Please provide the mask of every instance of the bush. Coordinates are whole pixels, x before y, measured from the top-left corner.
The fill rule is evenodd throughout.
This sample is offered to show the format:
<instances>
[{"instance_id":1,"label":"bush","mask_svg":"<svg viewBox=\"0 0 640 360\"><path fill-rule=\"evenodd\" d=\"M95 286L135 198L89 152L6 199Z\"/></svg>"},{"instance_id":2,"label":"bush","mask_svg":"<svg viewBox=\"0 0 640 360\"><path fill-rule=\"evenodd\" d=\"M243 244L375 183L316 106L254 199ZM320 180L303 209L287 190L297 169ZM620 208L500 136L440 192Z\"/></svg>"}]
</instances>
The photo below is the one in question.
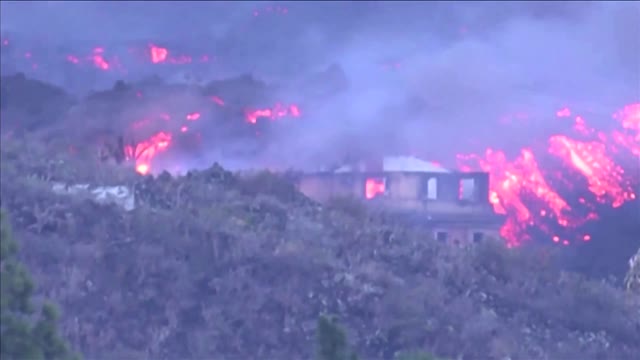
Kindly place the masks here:
<instances>
[{"instance_id":1,"label":"bush","mask_svg":"<svg viewBox=\"0 0 640 360\"><path fill-rule=\"evenodd\" d=\"M319 317L317 325L317 332L316 336L317 346L317 360L357 360L358 356L350 347L344 330L336 323L335 319L324 315ZM438 358L429 353L421 351L413 351L409 352L401 352L394 358L397 360L439 360Z\"/></svg>"},{"instance_id":2,"label":"bush","mask_svg":"<svg viewBox=\"0 0 640 360\"><path fill-rule=\"evenodd\" d=\"M396 358L396 360L439 360L438 358L429 353L420 351L416 351L414 352L404 352L399 354Z\"/></svg>"},{"instance_id":3,"label":"bush","mask_svg":"<svg viewBox=\"0 0 640 360\"><path fill-rule=\"evenodd\" d=\"M368 212L366 205L363 201L359 199L354 197L349 197L343 196L341 197L334 197L330 199L327 203L327 208L338 211L351 216L355 219L359 220L363 219L367 216Z\"/></svg>"},{"instance_id":4,"label":"bush","mask_svg":"<svg viewBox=\"0 0 640 360\"><path fill-rule=\"evenodd\" d=\"M347 336L340 326L336 324L335 320L327 316L322 316L318 319L316 336L317 344L317 360L355 360L358 358L355 352L351 350L347 340Z\"/></svg>"},{"instance_id":5,"label":"bush","mask_svg":"<svg viewBox=\"0 0 640 360\"><path fill-rule=\"evenodd\" d=\"M240 184L240 187L243 192L248 195L255 196L259 194L264 194L271 195L285 203L291 203L302 198L294 183L292 174L276 174L266 170L242 177Z\"/></svg>"}]
</instances>

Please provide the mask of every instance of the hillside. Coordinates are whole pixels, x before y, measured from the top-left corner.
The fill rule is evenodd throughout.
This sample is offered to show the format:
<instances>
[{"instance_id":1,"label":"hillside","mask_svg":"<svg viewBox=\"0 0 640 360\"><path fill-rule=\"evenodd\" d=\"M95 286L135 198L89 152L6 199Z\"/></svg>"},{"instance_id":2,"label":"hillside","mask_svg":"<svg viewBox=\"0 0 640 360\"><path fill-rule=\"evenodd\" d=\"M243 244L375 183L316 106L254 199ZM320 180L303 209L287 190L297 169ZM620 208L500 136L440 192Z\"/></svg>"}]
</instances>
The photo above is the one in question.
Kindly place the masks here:
<instances>
[{"instance_id":1,"label":"hillside","mask_svg":"<svg viewBox=\"0 0 640 360\"><path fill-rule=\"evenodd\" d=\"M217 165L176 178L166 173L154 178L61 154L56 157L36 140L2 138L0 204L7 210L24 259L38 281L40 293L60 304L64 334L86 358L200 359L204 358L301 359L312 358L316 321L321 313L336 314L364 359L390 359L399 350L427 349L440 356L453 359L562 359L631 359L640 352L640 301L611 284L589 280L577 274L559 270L552 249L532 246L508 250L500 243L487 242L468 249L451 248L431 240L429 235L411 222L367 209L364 205L347 198L324 207L302 196L284 176L267 173L236 175ZM54 182L102 185L124 184L135 190L136 208L128 212L115 205L100 204L80 195L58 195L51 191Z\"/></svg>"}]
</instances>

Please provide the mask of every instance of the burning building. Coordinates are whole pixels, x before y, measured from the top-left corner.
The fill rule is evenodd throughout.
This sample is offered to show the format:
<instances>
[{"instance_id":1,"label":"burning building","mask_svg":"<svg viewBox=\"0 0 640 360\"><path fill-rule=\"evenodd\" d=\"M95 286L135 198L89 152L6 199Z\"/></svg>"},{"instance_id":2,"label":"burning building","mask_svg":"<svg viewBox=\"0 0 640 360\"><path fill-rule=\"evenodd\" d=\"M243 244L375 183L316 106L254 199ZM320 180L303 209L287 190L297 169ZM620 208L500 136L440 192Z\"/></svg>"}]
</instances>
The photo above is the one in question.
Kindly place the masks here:
<instances>
[{"instance_id":1,"label":"burning building","mask_svg":"<svg viewBox=\"0 0 640 360\"><path fill-rule=\"evenodd\" d=\"M433 230L434 236L438 240L461 244L480 241L487 237L499 237L504 220L502 216L495 213L489 199L489 174L482 172L459 172L446 169L435 163L424 161L414 157L386 157L374 162L364 162L343 166L332 171L322 171L303 175L298 182L299 190L312 199L322 202L338 197L355 197L397 212L418 214L421 220Z\"/></svg>"}]
</instances>

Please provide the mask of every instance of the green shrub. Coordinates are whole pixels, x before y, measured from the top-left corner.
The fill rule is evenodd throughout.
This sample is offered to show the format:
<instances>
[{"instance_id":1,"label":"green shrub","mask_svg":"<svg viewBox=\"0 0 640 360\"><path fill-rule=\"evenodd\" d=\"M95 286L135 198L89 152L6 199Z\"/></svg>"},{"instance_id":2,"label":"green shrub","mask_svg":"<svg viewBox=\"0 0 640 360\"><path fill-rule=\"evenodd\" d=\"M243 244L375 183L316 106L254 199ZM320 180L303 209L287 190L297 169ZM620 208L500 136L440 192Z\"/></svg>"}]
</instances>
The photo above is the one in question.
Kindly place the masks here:
<instances>
[{"instance_id":1,"label":"green shrub","mask_svg":"<svg viewBox=\"0 0 640 360\"><path fill-rule=\"evenodd\" d=\"M348 343L348 340L345 331L336 323L335 319L323 315L318 318L316 341L317 341L317 360L358 360L356 352L352 350ZM428 352L418 351L412 351L410 352L401 352L394 358L397 360L441 360Z\"/></svg>"},{"instance_id":2,"label":"green shrub","mask_svg":"<svg viewBox=\"0 0 640 360\"><path fill-rule=\"evenodd\" d=\"M403 352L399 354L396 356L396 360L440 360L440 359L433 355L427 352L419 351L414 351L410 352Z\"/></svg>"},{"instance_id":3,"label":"green shrub","mask_svg":"<svg viewBox=\"0 0 640 360\"><path fill-rule=\"evenodd\" d=\"M322 316L318 319L317 328L317 333L316 337L317 345L317 360L355 360L359 357L353 352L348 344L347 337L343 329L331 318L326 316Z\"/></svg>"},{"instance_id":4,"label":"green shrub","mask_svg":"<svg viewBox=\"0 0 640 360\"><path fill-rule=\"evenodd\" d=\"M367 216L368 212L366 205L362 200L355 197L341 196L331 198L327 203L327 208L338 211L351 216L355 219L363 219Z\"/></svg>"},{"instance_id":5,"label":"green shrub","mask_svg":"<svg viewBox=\"0 0 640 360\"><path fill-rule=\"evenodd\" d=\"M265 170L242 177L240 184L241 189L246 195L256 196L259 194L266 194L271 195L281 201L286 203L293 202L301 196L296 187L294 182L290 177L285 174L279 174L270 172Z\"/></svg>"}]
</instances>

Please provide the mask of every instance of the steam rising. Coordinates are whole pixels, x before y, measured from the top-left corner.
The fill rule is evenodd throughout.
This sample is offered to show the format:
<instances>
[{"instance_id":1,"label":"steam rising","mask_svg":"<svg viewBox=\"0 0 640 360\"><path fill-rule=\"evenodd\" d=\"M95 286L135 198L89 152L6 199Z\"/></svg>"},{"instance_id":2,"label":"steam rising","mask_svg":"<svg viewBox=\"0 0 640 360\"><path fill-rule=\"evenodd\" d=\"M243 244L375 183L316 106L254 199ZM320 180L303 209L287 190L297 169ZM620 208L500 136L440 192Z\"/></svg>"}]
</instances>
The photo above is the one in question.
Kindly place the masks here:
<instances>
[{"instance_id":1,"label":"steam rising","mask_svg":"<svg viewBox=\"0 0 640 360\"><path fill-rule=\"evenodd\" d=\"M219 60L202 66L199 71L208 80L249 73L270 83L285 84L272 96L286 102L290 98L304 105L305 120L272 141L270 156L277 156L281 164L298 167L341 160L347 153L376 155L391 152L411 152L438 159L451 159L456 152L475 150L473 144L516 145L539 134L546 134L555 126L551 114L564 105L580 106L604 115L592 121L609 122L612 110L640 98L640 4L629 2L508 2L432 2L363 2L351 3L255 2L2 2L2 32L21 40L47 44L51 49L78 49L93 45L123 49L130 45L154 43L180 47L186 52L215 55ZM33 76L52 80L68 88L101 89L120 78L136 80L159 71L165 78L174 79L176 75L140 66L127 66L127 72L72 80L59 74L66 71L61 63L60 71L33 72ZM349 88L320 98L311 89L297 86L313 74L333 64L338 64L348 79ZM499 119L518 113L527 114L528 127L500 129Z\"/></svg>"}]
</instances>

